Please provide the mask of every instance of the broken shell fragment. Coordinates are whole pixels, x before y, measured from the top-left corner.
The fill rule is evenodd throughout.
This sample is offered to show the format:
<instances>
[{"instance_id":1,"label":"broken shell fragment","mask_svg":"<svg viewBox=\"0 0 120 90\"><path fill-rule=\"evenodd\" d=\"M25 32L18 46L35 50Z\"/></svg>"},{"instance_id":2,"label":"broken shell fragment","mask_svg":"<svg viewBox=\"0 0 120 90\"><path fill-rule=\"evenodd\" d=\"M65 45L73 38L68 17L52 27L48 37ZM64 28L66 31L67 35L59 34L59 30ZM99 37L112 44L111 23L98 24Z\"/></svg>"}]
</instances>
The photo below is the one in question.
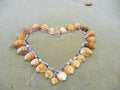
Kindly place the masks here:
<instances>
[{"instance_id":1,"label":"broken shell fragment","mask_svg":"<svg viewBox=\"0 0 120 90\"><path fill-rule=\"evenodd\" d=\"M53 72L50 70L46 70L44 74L45 78L50 79L53 77Z\"/></svg>"},{"instance_id":2,"label":"broken shell fragment","mask_svg":"<svg viewBox=\"0 0 120 90\"><path fill-rule=\"evenodd\" d=\"M60 29L61 33L66 33L67 32L66 28L62 27Z\"/></svg>"},{"instance_id":3,"label":"broken shell fragment","mask_svg":"<svg viewBox=\"0 0 120 90\"><path fill-rule=\"evenodd\" d=\"M49 34L54 34L54 30L55 32L54 28L49 28L48 31Z\"/></svg>"},{"instance_id":4,"label":"broken shell fragment","mask_svg":"<svg viewBox=\"0 0 120 90\"><path fill-rule=\"evenodd\" d=\"M31 27L27 26L26 25L23 29L23 33L30 33L31 31Z\"/></svg>"},{"instance_id":5,"label":"broken shell fragment","mask_svg":"<svg viewBox=\"0 0 120 90\"><path fill-rule=\"evenodd\" d=\"M66 29L69 31L73 31L74 30L74 26L71 24L69 24Z\"/></svg>"},{"instance_id":6,"label":"broken shell fragment","mask_svg":"<svg viewBox=\"0 0 120 90\"><path fill-rule=\"evenodd\" d=\"M53 85L54 85L58 83L58 79L54 77L50 80Z\"/></svg>"},{"instance_id":7,"label":"broken shell fragment","mask_svg":"<svg viewBox=\"0 0 120 90\"><path fill-rule=\"evenodd\" d=\"M30 52L26 54L24 59L28 61L32 61L35 57L33 53Z\"/></svg>"},{"instance_id":8,"label":"broken shell fragment","mask_svg":"<svg viewBox=\"0 0 120 90\"><path fill-rule=\"evenodd\" d=\"M70 65L66 66L65 66L63 70L66 74L73 74L74 70L74 67Z\"/></svg>"},{"instance_id":9,"label":"broken shell fragment","mask_svg":"<svg viewBox=\"0 0 120 90\"><path fill-rule=\"evenodd\" d=\"M88 43L94 43L95 39L93 36L91 36L86 39Z\"/></svg>"},{"instance_id":10,"label":"broken shell fragment","mask_svg":"<svg viewBox=\"0 0 120 90\"><path fill-rule=\"evenodd\" d=\"M80 66L80 62L78 60L74 60L72 61L71 62L71 66L75 67L73 68L78 68Z\"/></svg>"},{"instance_id":11,"label":"broken shell fragment","mask_svg":"<svg viewBox=\"0 0 120 90\"><path fill-rule=\"evenodd\" d=\"M65 81L67 78L67 74L66 73L61 71L61 73L60 71L57 75L58 80L63 81Z\"/></svg>"},{"instance_id":12,"label":"broken shell fragment","mask_svg":"<svg viewBox=\"0 0 120 90\"><path fill-rule=\"evenodd\" d=\"M75 29L79 30L80 28L80 24L79 23L75 23L74 26Z\"/></svg>"},{"instance_id":13,"label":"broken shell fragment","mask_svg":"<svg viewBox=\"0 0 120 90\"><path fill-rule=\"evenodd\" d=\"M13 46L18 47L16 48L23 46L25 46L26 45L24 40L21 39L16 41L13 43Z\"/></svg>"},{"instance_id":14,"label":"broken shell fragment","mask_svg":"<svg viewBox=\"0 0 120 90\"><path fill-rule=\"evenodd\" d=\"M22 46L17 49L17 54L22 55L24 55L28 53L29 51L27 47L26 46Z\"/></svg>"},{"instance_id":15,"label":"broken shell fragment","mask_svg":"<svg viewBox=\"0 0 120 90\"><path fill-rule=\"evenodd\" d=\"M46 24L45 24L41 26L41 30L48 30L49 28L50 27Z\"/></svg>"},{"instance_id":16,"label":"broken shell fragment","mask_svg":"<svg viewBox=\"0 0 120 90\"><path fill-rule=\"evenodd\" d=\"M89 48L85 47L86 48L82 48L80 53L85 56L88 56L92 54L92 52Z\"/></svg>"},{"instance_id":17,"label":"broken shell fragment","mask_svg":"<svg viewBox=\"0 0 120 90\"><path fill-rule=\"evenodd\" d=\"M76 58L77 61L81 62L85 61L85 57L84 56L79 54Z\"/></svg>"},{"instance_id":18,"label":"broken shell fragment","mask_svg":"<svg viewBox=\"0 0 120 90\"><path fill-rule=\"evenodd\" d=\"M35 60L34 58L31 62L32 67L33 66L37 66L41 63L40 62L37 58Z\"/></svg>"},{"instance_id":19,"label":"broken shell fragment","mask_svg":"<svg viewBox=\"0 0 120 90\"><path fill-rule=\"evenodd\" d=\"M38 24L34 24L32 27L33 30L40 30L40 26Z\"/></svg>"},{"instance_id":20,"label":"broken shell fragment","mask_svg":"<svg viewBox=\"0 0 120 90\"><path fill-rule=\"evenodd\" d=\"M26 36L26 34L24 33L20 33L22 34L18 34L17 37L18 41L20 39L24 40Z\"/></svg>"},{"instance_id":21,"label":"broken shell fragment","mask_svg":"<svg viewBox=\"0 0 120 90\"><path fill-rule=\"evenodd\" d=\"M47 68L45 64L40 64L36 67L36 71L39 72L45 72Z\"/></svg>"}]
</instances>

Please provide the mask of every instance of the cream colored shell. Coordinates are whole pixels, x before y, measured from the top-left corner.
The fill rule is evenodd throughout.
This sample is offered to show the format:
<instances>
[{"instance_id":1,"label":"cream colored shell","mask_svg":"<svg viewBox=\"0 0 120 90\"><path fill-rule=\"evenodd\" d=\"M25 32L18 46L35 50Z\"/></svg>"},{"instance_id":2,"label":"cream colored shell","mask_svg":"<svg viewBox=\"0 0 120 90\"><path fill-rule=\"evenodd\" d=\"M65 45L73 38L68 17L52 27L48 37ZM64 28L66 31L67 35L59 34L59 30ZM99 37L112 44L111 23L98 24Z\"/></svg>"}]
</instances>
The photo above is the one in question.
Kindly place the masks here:
<instances>
[{"instance_id":1,"label":"cream colored shell","mask_svg":"<svg viewBox=\"0 0 120 90\"><path fill-rule=\"evenodd\" d=\"M92 51L88 48L82 48L80 53L85 56L88 56L92 54Z\"/></svg>"},{"instance_id":2,"label":"cream colored shell","mask_svg":"<svg viewBox=\"0 0 120 90\"><path fill-rule=\"evenodd\" d=\"M67 74L64 72L62 71L58 73L57 76L58 80L63 81L65 81L67 78Z\"/></svg>"}]
</instances>

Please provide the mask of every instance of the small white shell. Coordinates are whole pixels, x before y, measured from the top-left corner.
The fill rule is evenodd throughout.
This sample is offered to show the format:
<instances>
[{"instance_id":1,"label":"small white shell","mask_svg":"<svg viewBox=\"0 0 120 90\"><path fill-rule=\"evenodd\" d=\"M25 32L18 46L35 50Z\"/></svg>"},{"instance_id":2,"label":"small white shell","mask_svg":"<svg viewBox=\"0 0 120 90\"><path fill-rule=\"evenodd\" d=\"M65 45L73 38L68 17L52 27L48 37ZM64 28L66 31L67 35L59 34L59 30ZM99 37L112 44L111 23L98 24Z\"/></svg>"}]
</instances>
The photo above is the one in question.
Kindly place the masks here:
<instances>
[{"instance_id":1,"label":"small white shell","mask_svg":"<svg viewBox=\"0 0 120 90\"><path fill-rule=\"evenodd\" d=\"M66 28L62 27L61 26L60 30L62 33L66 33L67 32Z\"/></svg>"},{"instance_id":2,"label":"small white shell","mask_svg":"<svg viewBox=\"0 0 120 90\"><path fill-rule=\"evenodd\" d=\"M28 53L29 51L27 47L25 46L21 46L21 47L17 49L17 54L22 55L24 55Z\"/></svg>"},{"instance_id":3,"label":"small white shell","mask_svg":"<svg viewBox=\"0 0 120 90\"><path fill-rule=\"evenodd\" d=\"M67 79L67 74L64 72L60 72L57 74L57 78L61 81L63 81Z\"/></svg>"},{"instance_id":4,"label":"small white shell","mask_svg":"<svg viewBox=\"0 0 120 90\"><path fill-rule=\"evenodd\" d=\"M36 66L40 64L40 61L37 59L33 59L31 62L32 67L33 66Z\"/></svg>"},{"instance_id":5,"label":"small white shell","mask_svg":"<svg viewBox=\"0 0 120 90\"><path fill-rule=\"evenodd\" d=\"M88 56L92 54L92 51L88 48L82 48L80 53L85 56Z\"/></svg>"}]
</instances>

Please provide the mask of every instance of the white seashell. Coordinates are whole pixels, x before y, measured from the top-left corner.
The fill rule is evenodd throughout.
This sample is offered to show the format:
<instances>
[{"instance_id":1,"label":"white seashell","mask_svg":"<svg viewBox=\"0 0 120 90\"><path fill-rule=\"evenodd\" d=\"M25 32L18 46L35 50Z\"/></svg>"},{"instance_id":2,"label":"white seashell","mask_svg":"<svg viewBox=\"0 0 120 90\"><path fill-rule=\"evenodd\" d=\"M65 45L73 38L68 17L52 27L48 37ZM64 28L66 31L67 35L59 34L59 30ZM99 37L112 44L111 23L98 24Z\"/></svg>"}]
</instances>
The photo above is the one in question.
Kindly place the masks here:
<instances>
[{"instance_id":1,"label":"white seashell","mask_svg":"<svg viewBox=\"0 0 120 90\"><path fill-rule=\"evenodd\" d=\"M92 51L88 48L82 48L80 53L85 56L88 56L92 54Z\"/></svg>"},{"instance_id":2,"label":"white seashell","mask_svg":"<svg viewBox=\"0 0 120 90\"><path fill-rule=\"evenodd\" d=\"M29 51L27 47L25 46L21 46L21 47L17 49L17 54L22 55L24 55L28 53Z\"/></svg>"},{"instance_id":3,"label":"white seashell","mask_svg":"<svg viewBox=\"0 0 120 90\"><path fill-rule=\"evenodd\" d=\"M37 59L33 59L31 62L32 67L33 66L36 66L40 64L40 61Z\"/></svg>"},{"instance_id":4,"label":"white seashell","mask_svg":"<svg viewBox=\"0 0 120 90\"><path fill-rule=\"evenodd\" d=\"M62 27L61 26L60 30L62 33L66 33L67 32L66 28Z\"/></svg>"},{"instance_id":5,"label":"white seashell","mask_svg":"<svg viewBox=\"0 0 120 90\"><path fill-rule=\"evenodd\" d=\"M63 81L67 79L67 74L64 72L60 72L57 74L57 78L61 81Z\"/></svg>"}]
</instances>

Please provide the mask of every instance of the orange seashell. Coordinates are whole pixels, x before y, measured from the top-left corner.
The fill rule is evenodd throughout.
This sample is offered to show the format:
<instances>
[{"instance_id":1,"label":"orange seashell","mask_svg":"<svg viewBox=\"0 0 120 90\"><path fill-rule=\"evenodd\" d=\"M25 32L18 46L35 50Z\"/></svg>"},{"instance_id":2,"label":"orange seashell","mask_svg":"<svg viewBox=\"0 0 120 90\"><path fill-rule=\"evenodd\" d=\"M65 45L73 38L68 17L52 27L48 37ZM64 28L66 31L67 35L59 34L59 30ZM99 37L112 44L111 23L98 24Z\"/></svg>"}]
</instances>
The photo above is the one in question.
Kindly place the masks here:
<instances>
[{"instance_id":1,"label":"orange seashell","mask_svg":"<svg viewBox=\"0 0 120 90\"><path fill-rule=\"evenodd\" d=\"M40 64L36 67L36 71L39 72L45 72L47 68L45 64Z\"/></svg>"},{"instance_id":2,"label":"orange seashell","mask_svg":"<svg viewBox=\"0 0 120 90\"><path fill-rule=\"evenodd\" d=\"M41 30L48 30L49 28L49 26L45 24L41 26Z\"/></svg>"},{"instance_id":3,"label":"orange seashell","mask_svg":"<svg viewBox=\"0 0 120 90\"><path fill-rule=\"evenodd\" d=\"M93 43L86 43L85 46L91 49L94 49L95 48L95 44Z\"/></svg>"},{"instance_id":4,"label":"orange seashell","mask_svg":"<svg viewBox=\"0 0 120 90\"><path fill-rule=\"evenodd\" d=\"M88 56L92 54L92 52L89 48L85 47L86 48L82 48L80 53L85 56Z\"/></svg>"},{"instance_id":5,"label":"orange seashell","mask_svg":"<svg viewBox=\"0 0 120 90\"><path fill-rule=\"evenodd\" d=\"M74 60L72 61L71 62L71 66L75 67L73 68L78 68L80 66L80 62L78 60Z\"/></svg>"},{"instance_id":6,"label":"orange seashell","mask_svg":"<svg viewBox=\"0 0 120 90\"><path fill-rule=\"evenodd\" d=\"M94 36L95 32L91 30L90 30L86 32L86 36L89 37L90 36Z\"/></svg>"},{"instance_id":7,"label":"orange seashell","mask_svg":"<svg viewBox=\"0 0 120 90\"><path fill-rule=\"evenodd\" d=\"M18 34L17 37L18 41L20 39L24 40L26 36L26 34L24 33L20 33L22 34Z\"/></svg>"},{"instance_id":8,"label":"orange seashell","mask_svg":"<svg viewBox=\"0 0 120 90\"><path fill-rule=\"evenodd\" d=\"M70 65L66 66L65 66L63 70L66 74L73 74L74 70L74 67Z\"/></svg>"},{"instance_id":9,"label":"orange seashell","mask_svg":"<svg viewBox=\"0 0 120 90\"><path fill-rule=\"evenodd\" d=\"M91 36L86 39L88 43L94 43L95 39L93 36Z\"/></svg>"},{"instance_id":10,"label":"orange seashell","mask_svg":"<svg viewBox=\"0 0 120 90\"><path fill-rule=\"evenodd\" d=\"M82 31L88 32L87 31L90 29L86 26L81 26Z\"/></svg>"},{"instance_id":11,"label":"orange seashell","mask_svg":"<svg viewBox=\"0 0 120 90\"><path fill-rule=\"evenodd\" d=\"M53 32L57 35L60 35L61 33L61 31L59 30L55 30L55 32Z\"/></svg>"},{"instance_id":12,"label":"orange seashell","mask_svg":"<svg viewBox=\"0 0 120 90\"><path fill-rule=\"evenodd\" d=\"M34 66L38 66L40 63L41 62L37 59L33 59L31 62L31 65Z\"/></svg>"},{"instance_id":13,"label":"orange seashell","mask_svg":"<svg viewBox=\"0 0 120 90\"><path fill-rule=\"evenodd\" d=\"M69 31L73 31L74 30L74 26L71 24L69 24L66 29Z\"/></svg>"},{"instance_id":14,"label":"orange seashell","mask_svg":"<svg viewBox=\"0 0 120 90\"><path fill-rule=\"evenodd\" d=\"M32 27L26 26L23 28L23 33L30 33L32 29L30 28Z\"/></svg>"},{"instance_id":15,"label":"orange seashell","mask_svg":"<svg viewBox=\"0 0 120 90\"><path fill-rule=\"evenodd\" d=\"M85 57L84 56L79 54L76 58L77 61L81 62L85 61Z\"/></svg>"},{"instance_id":16,"label":"orange seashell","mask_svg":"<svg viewBox=\"0 0 120 90\"><path fill-rule=\"evenodd\" d=\"M28 61L32 61L35 57L33 53L30 52L26 54L24 59Z\"/></svg>"},{"instance_id":17,"label":"orange seashell","mask_svg":"<svg viewBox=\"0 0 120 90\"><path fill-rule=\"evenodd\" d=\"M50 70L46 70L44 74L45 78L51 79L53 76L53 72Z\"/></svg>"},{"instance_id":18,"label":"orange seashell","mask_svg":"<svg viewBox=\"0 0 120 90\"><path fill-rule=\"evenodd\" d=\"M38 24L34 24L32 27L33 30L40 30L40 26Z\"/></svg>"},{"instance_id":19,"label":"orange seashell","mask_svg":"<svg viewBox=\"0 0 120 90\"><path fill-rule=\"evenodd\" d=\"M55 32L54 28L49 28L48 31L49 34L54 34L54 30Z\"/></svg>"},{"instance_id":20,"label":"orange seashell","mask_svg":"<svg viewBox=\"0 0 120 90\"><path fill-rule=\"evenodd\" d=\"M54 85L58 83L58 79L54 77L50 80L53 85Z\"/></svg>"},{"instance_id":21,"label":"orange seashell","mask_svg":"<svg viewBox=\"0 0 120 90\"><path fill-rule=\"evenodd\" d=\"M13 46L18 47L16 48L23 46L25 46L26 45L24 40L20 40L22 39L15 41L13 44Z\"/></svg>"},{"instance_id":22,"label":"orange seashell","mask_svg":"<svg viewBox=\"0 0 120 90\"><path fill-rule=\"evenodd\" d=\"M74 26L75 29L79 30L80 28L80 24L79 23L75 23Z\"/></svg>"}]
</instances>

